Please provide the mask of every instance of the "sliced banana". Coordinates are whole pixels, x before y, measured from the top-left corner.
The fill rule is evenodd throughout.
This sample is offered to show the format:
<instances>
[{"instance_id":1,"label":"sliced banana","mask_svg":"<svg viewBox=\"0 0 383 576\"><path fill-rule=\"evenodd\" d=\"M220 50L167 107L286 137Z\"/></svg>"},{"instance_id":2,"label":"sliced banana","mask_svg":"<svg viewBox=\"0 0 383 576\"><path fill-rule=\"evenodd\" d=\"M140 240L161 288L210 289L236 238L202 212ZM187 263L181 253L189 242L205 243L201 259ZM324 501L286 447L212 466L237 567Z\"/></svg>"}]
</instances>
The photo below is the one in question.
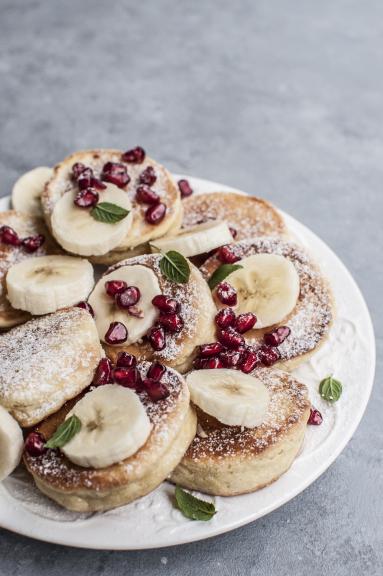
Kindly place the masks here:
<instances>
[{"instance_id":1,"label":"sliced banana","mask_svg":"<svg viewBox=\"0 0 383 576\"><path fill-rule=\"evenodd\" d=\"M186 257L190 257L209 252L210 251L233 241L232 235L226 222L215 221L203 223L183 230L177 236L161 238L151 243L152 252L175 250Z\"/></svg>"},{"instance_id":2,"label":"sliced banana","mask_svg":"<svg viewBox=\"0 0 383 576\"><path fill-rule=\"evenodd\" d=\"M238 313L252 312L256 314L257 318L256 328L268 327L284 320L293 310L298 300L300 289L300 283L299 276L292 262L283 256L272 254L256 254L243 259L238 262L242 267L231 274L225 279L237 290L237 304L234 309Z\"/></svg>"},{"instance_id":3,"label":"sliced banana","mask_svg":"<svg viewBox=\"0 0 383 576\"><path fill-rule=\"evenodd\" d=\"M96 285L92 293L89 298L89 302L93 308L95 315L95 319L100 338L103 342L106 333L109 327L112 322L122 322L126 327L128 331L128 338L125 344L131 344L136 342L145 335L155 322L158 315L158 310L152 305L152 299L157 295L162 294L157 277L151 269L142 265L133 265L131 266L123 266L102 277ZM129 315L128 311L118 308L115 302L106 292L105 287L105 283L112 280L121 280L126 282L130 286L135 286L140 290L141 296L136 306L142 313L142 317L139 318Z\"/></svg>"},{"instance_id":4,"label":"sliced banana","mask_svg":"<svg viewBox=\"0 0 383 576\"><path fill-rule=\"evenodd\" d=\"M29 312L33 315L40 315L50 313L62 308L74 305L87 298L94 285L93 266L86 260L69 256L43 256L25 260L11 267L6 276L7 297L14 308Z\"/></svg>"},{"instance_id":5,"label":"sliced banana","mask_svg":"<svg viewBox=\"0 0 383 576\"><path fill-rule=\"evenodd\" d=\"M48 167L38 167L23 174L15 183L12 190L12 203L15 210L25 212L34 216L42 216L43 212L41 207L40 198L46 184L53 174L53 169Z\"/></svg>"},{"instance_id":6,"label":"sliced banana","mask_svg":"<svg viewBox=\"0 0 383 576\"><path fill-rule=\"evenodd\" d=\"M23 436L22 431L18 423L7 411L4 407L0 406L0 481L2 481L13 472L18 465L20 461L23 450Z\"/></svg>"},{"instance_id":7,"label":"sliced banana","mask_svg":"<svg viewBox=\"0 0 383 576\"><path fill-rule=\"evenodd\" d=\"M202 370L192 371L186 378L193 403L200 407L204 412L212 416L224 424L230 426L242 426L250 428L258 426L264 421L270 401L269 391L261 381L255 377L235 370L225 369L217 369L213 370Z\"/></svg>"},{"instance_id":8,"label":"sliced banana","mask_svg":"<svg viewBox=\"0 0 383 576\"><path fill-rule=\"evenodd\" d=\"M91 209L80 208L74 204L75 192L71 191L64 194L56 204L52 213L51 222L53 235L61 246L68 251L83 256L97 256L104 255L117 246L128 234L132 224L132 206L127 193L113 184L107 184L107 188L99 192L99 202L108 202L129 210L129 215L114 224L97 221L91 214Z\"/></svg>"},{"instance_id":9,"label":"sliced banana","mask_svg":"<svg viewBox=\"0 0 383 576\"><path fill-rule=\"evenodd\" d=\"M152 426L145 410L137 394L131 390L115 384L111 384L98 387L85 395L68 414L67 418L75 414L81 422L80 430L62 449L67 458L77 465L99 469L118 463L134 454L144 445L150 434Z\"/></svg>"}]
</instances>

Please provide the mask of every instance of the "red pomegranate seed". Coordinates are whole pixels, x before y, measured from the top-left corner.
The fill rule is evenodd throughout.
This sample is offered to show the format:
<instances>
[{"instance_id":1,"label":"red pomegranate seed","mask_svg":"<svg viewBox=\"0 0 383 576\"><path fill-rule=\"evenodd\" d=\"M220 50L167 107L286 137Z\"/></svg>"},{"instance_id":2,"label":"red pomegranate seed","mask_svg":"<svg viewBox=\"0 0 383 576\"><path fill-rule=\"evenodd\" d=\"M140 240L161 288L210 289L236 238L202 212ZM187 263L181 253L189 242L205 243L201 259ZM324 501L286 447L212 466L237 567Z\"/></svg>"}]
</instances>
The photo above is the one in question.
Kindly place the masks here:
<instances>
[{"instance_id":1,"label":"red pomegranate seed","mask_svg":"<svg viewBox=\"0 0 383 576\"><path fill-rule=\"evenodd\" d=\"M135 356L126 352L120 352L117 357L116 366L119 367L124 367L128 368L135 367L137 363L137 360Z\"/></svg>"},{"instance_id":2,"label":"red pomegranate seed","mask_svg":"<svg viewBox=\"0 0 383 576\"><path fill-rule=\"evenodd\" d=\"M310 425L318 425L322 424L323 420L323 418L321 414L318 410L311 406L310 411L310 415L307 423Z\"/></svg>"},{"instance_id":3,"label":"red pomegranate seed","mask_svg":"<svg viewBox=\"0 0 383 576\"><path fill-rule=\"evenodd\" d=\"M77 183L80 191L82 191L90 187L92 187L93 173L91 169L89 168L85 168L83 172L80 175L77 180Z\"/></svg>"},{"instance_id":4,"label":"red pomegranate seed","mask_svg":"<svg viewBox=\"0 0 383 576\"><path fill-rule=\"evenodd\" d=\"M109 182L121 188L127 185L130 181L130 177L128 174L126 166L124 164L112 162L107 162L102 169L101 180Z\"/></svg>"},{"instance_id":5,"label":"red pomegranate seed","mask_svg":"<svg viewBox=\"0 0 383 576\"><path fill-rule=\"evenodd\" d=\"M222 308L217 314L215 318L215 322L219 328L226 328L233 325L236 317L234 311L230 308Z\"/></svg>"},{"instance_id":6,"label":"red pomegranate seed","mask_svg":"<svg viewBox=\"0 0 383 576\"><path fill-rule=\"evenodd\" d=\"M146 156L145 151L142 147L138 146L134 148L129 150L122 154L122 160L125 162L135 164L140 164L144 161L145 157Z\"/></svg>"},{"instance_id":7,"label":"red pomegranate seed","mask_svg":"<svg viewBox=\"0 0 383 576\"><path fill-rule=\"evenodd\" d=\"M189 182L185 179L182 179L178 181L178 187L180 191L181 195L181 198L185 198L193 194L193 190L191 187Z\"/></svg>"},{"instance_id":8,"label":"red pomegranate seed","mask_svg":"<svg viewBox=\"0 0 383 576\"><path fill-rule=\"evenodd\" d=\"M116 295L124 291L127 287L127 283L123 281L117 280L113 280L105 282L105 287L106 293L110 296L114 298Z\"/></svg>"},{"instance_id":9,"label":"red pomegranate seed","mask_svg":"<svg viewBox=\"0 0 383 576\"><path fill-rule=\"evenodd\" d=\"M217 295L221 303L231 306L236 305L237 301L237 292L229 283L225 282L221 282L218 286L217 291Z\"/></svg>"},{"instance_id":10,"label":"red pomegranate seed","mask_svg":"<svg viewBox=\"0 0 383 576\"><path fill-rule=\"evenodd\" d=\"M226 368L233 368L237 367L240 363L243 356L243 353L239 350L226 350L221 353L219 357L222 362L223 366Z\"/></svg>"},{"instance_id":11,"label":"red pomegranate seed","mask_svg":"<svg viewBox=\"0 0 383 576\"><path fill-rule=\"evenodd\" d=\"M207 360L207 358L196 357L193 361L193 366L195 370L202 369Z\"/></svg>"},{"instance_id":12,"label":"red pomegranate seed","mask_svg":"<svg viewBox=\"0 0 383 576\"><path fill-rule=\"evenodd\" d=\"M72 172L75 179L78 179L81 174L86 170L86 166L83 164L78 162L72 165ZM87 170L91 170L90 168Z\"/></svg>"},{"instance_id":13,"label":"red pomegranate seed","mask_svg":"<svg viewBox=\"0 0 383 576\"><path fill-rule=\"evenodd\" d=\"M99 190L105 190L107 187L102 181L94 177L91 180L91 186L96 189Z\"/></svg>"},{"instance_id":14,"label":"red pomegranate seed","mask_svg":"<svg viewBox=\"0 0 383 576\"><path fill-rule=\"evenodd\" d=\"M158 204L151 206L146 210L145 214L145 218L148 223L152 225L154 225L158 224L162 221L165 216L167 209L166 205L163 203L158 203Z\"/></svg>"},{"instance_id":15,"label":"red pomegranate seed","mask_svg":"<svg viewBox=\"0 0 383 576\"><path fill-rule=\"evenodd\" d=\"M0 228L0 242L4 244L15 246L20 246L21 242L21 241L18 235L15 230L8 226L3 226L1 227Z\"/></svg>"},{"instance_id":16,"label":"red pomegranate seed","mask_svg":"<svg viewBox=\"0 0 383 576\"><path fill-rule=\"evenodd\" d=\"M206 357L215 356L219 354L219 353L223 351L223 347L221 343L219 342L215 342L211 343L200 346L200 350L199 352L201 357Z\"/></svg>"},{"instance_id":17,"label":"red pomegranate seed","mask_svg":"<svg viewBox=\"0 0 383 576\"><path fill-rule=\"evenodd\" d=\"M160 314L159 320L159 324L167 331L173 333L179 332L183 328L184 324L183 320L179 315L175 314Z\"/></svg>"},{"instance_id":18,"label":"red pomegranate seed","mask_svg":"<svg viewBox=\"0 0 383 576\"><path fill-rule=\"evenodd\" d=\"M260 365L260 360L256 352L252 350L249 350L245 353L244 353L242 361L240 367L241 371L247 374L254 370L256 366Z\"/></svg>"},{"instance_id":19,"label":"red pomegranate seed","mask_svg":"<svg viewBox=\"0 0 383 576\"><path fill-rule=\"evenodd\" d=\"M45 447L45 440L41 433L35 432L31 432L27 437L25 442L24 447L27 453L31 456L35 457L43 455L47 450Z\"/></svg>"},{"instance_id":20,"label":"red pomegranate seed","mask_svg":"<svg viewBox=\"0 0 383 576\"><path fill-rule=\"evenodd\" d=\"M77 193L74 200L74 204L80 208L89 208L95 206L99 200L99 196L97 192L92 188L88 188L84 190Z\"/></svg>"},{"instance_id":21,"label":"red pomegranate seed","mask_svg":"<svg viewBox=\"0 0 383 576\"><path fill-rule=\"evenodd\" d=\"M237 234L237 230L233 227L229 227L229 229L234 240L236 238L238 233Z\"/></svg>"},{"instance_id":22,"label":"red pomegranate seed","mask_svg":"<svg viewBox=\"0 0 383 576\"><path fill-rule=\"evenodd\" d=\"M141 296L140 290L135 286L129 286L123 291L117 293L116 298L116 303L119 308L126 309L130 307L135 305L139 300Z\"/></svg>"},{"instance_id":23,"label":"red pomegranate seed","mask_svg":"<svg viewBox=\"0 0 383 576\"><path fill-rule=\"evenodd\" d=\"M229 328L219 331L218 338L221 343L225 346L230 349L237 349L245 343L243 336L237 333L232 327L227 327Z\"/></svg>"},{"instance_id":24,"label":"red pomegranate seed","mask_svg":"<svg viewBox=\"0 0 383 576\"><path fill-rule=\"evenodd\" d=\"M261 363L265 365L266 366L270 366L276 363L280 358L280 354L277 348L270 347L266 345L262 345L257 351L259 359L260 359Z\"/></svg>"},{"instance_id":25,"label":"red pomegranate seed","mask_svg":"<svg viewBox=\"0 0 383 576\"><path fill-rule=\"evenodd\" d=\"M280 345L290 334L291 332L290 328L286 326L281 326L271 332L264 334L264 342L269 346L275 347Z\"/></svg>"},{"instance_id":26,"label":"red pomegranate seed","mask_svg":"<svg viewBox=\"0 0 383 576\"><path fill-rule=\"evenodd\" d=\"M147 185L141 185L137 187L136 194L136 198L137 202L152 205L160 203L160 198L158 194Z\"/></svg>"},{"instance_id":27,"label":"red pomegranate seed","mask_svg":"<svg viewBox=\"0 0 383 576\"><path fill-rule=\"evenodd\" d=\"M92 307L88 302L84 301L80 301L76 306L85 310L90 313L93 318L96 316Z\"/></svg>"},{"instance_id":28,"label":"red pomegranate seed","mask_svg":"<svg viewBox=\"0 0 383 576\"><path fill-rule=\"evenodd\" d=\"M160 381L160 380L166 371L166 367L165 366L158 362L153 362L155 363L152 363L147 373L147 378L148 378L154 381Z\"/></svg>"},{"instance_id":29,"label":"red pomegranate seed","mask_svg":"<svg viewBox=\"0 0 383 576\"><path fill-rule=\"evenodd\" d=\"M240 257L236 255L235 254L232 247L229 245L225 245L218 249L217 256L220 261L224 263L231 264L232 264L240 260Z\"/></svg>"},{"instance_id":30,"label":"red pomegranate seed","mask_svg":"<svg viewBox=\"0 0 383 576\"><path fill-rule=\"evenodd\" d=\"M129 306L127 309L128 314L131 316L138 318L144 318L144 311L136 306Z\"/></svg>"},{"instance_id":31,"label":"red pomegranate seed","mask_svg":"<svg viewBox=\"0 0 383 576\"><path fill-rule=\"evenodd\" d=\"M151 186L156 182L157 178L154 168L152 166L148 166L140 175L139 178L139 183L141 184L145 184L149 186Z\"/></svg>"},{"instance_id":32,"label":"red pomegranate seed","mask_svg":"<svg viewBox=\"0 0 383 576\"><path fill-rule=\"evenodd\" d=\"M207 369L219 369L224 367L224 366L220 358L216 357L212 357L204 360L204 368Z\"/></svg>"},{"instance_id":33,"label":"red pomegranate seed","mask_svg":"<svg viewBox=\"0 0 383 576\"><path fill-rule=\"evenodd\" d=\"M128 333L127 329L123 323L119 322L112 322L108 330L105 335L105 340L108 344L115 345L120 344L126 341L128 337Z\"/></svg>"},{"instance_id":34,"label":"red pomegranate seed","mask_svg":"<svg viewBox=\"0 0 383 576\"><path fill-rule=\"evenodd\" d=\"M166 340L164 330L161 326L154 326L151 330L148 336L149 341L152 347L155 351L159 351L163 349L164 348L166 344Z\"/></svg>"},{"instance_id":35,"label":"red pomegranate seed","mask_svg":"<svg viewBox=\"0 0 383 576\"><path fill-rule=\"evenodd\" d=\"M36 236L24 238L22 241L22 245L26 252L31 253L35 252L36 251L44 244L45 240L45 236L43 235L36 235Z\"/></svg>"},{"instance_id":36,"label":"red pomegranate seed","mask_svg":"<svg viewBox=\"0 0 383 576\"><path fill-rule=\"evenodd\" d=\"M93 380L93 385L98 386L107 384L112 382L112 364L109 358L104 357L100 360L95 372Z\"/></svg>"},{"instance_id":37,"label":"red pomegranate seed","mask_svg":"<svg viewBox=\"0 0 383 576\"><path fill-rule=\"evenodd\" d=\"M130 388L138 390L142 389L142 383L141 376L139 370L135 367L118 367L113 370L113 378L116 383L124 387Z\"/></svg>"},{"instance_id":38,"label":"red pomegranate seed","mask_svg":"<svg viewBox=\"0 0 383 576\"><path fill-rule=\"evenodd\" d=\"M241 334L246 332L252 329L256 323L257 322L257 318L254 313L249 312L247 313L243 313L238 316L237 317L234 324L234 328Z\"/></svg>"},{"instance_id":39,"label":"red pomegranate seed","mask_svg":"<svg viewBox=\"0 0 383 576\"><path fill-rule=\"evenodd\" d=\"M152 300L152 304L162 312L169 314L172 314L178 312L180 308L180 305L178 301L174 299L164 295L156 295Z\"/></svg>"},{"instance_id":40,"label":"red pomegranate seed","mask_svg":"<svg viewBox=\"0 0 383 576\"><path fill-rule=\"evenodd\" d=\"M144 387L152 401L157 401L165 399L169 396L170 393L166 385L162 383L149 378L146 378L143 382Z\"/></svg>"}]
</instances>

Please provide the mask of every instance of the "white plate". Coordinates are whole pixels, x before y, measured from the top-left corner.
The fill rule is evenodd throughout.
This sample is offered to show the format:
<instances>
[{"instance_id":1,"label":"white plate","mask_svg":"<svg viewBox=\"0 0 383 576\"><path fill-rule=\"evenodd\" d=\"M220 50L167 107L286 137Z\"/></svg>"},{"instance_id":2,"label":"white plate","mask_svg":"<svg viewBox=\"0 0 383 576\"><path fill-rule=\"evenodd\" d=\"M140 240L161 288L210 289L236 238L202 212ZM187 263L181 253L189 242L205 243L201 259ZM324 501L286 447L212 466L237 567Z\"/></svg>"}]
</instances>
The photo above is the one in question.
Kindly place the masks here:
<instances>
[{"instance_id":1,"label":"white plate","mask_svg":"<svg viewBox=\"0 0 383 576\"><path fill-rule=\"evenodd\" d=\"M166 482L151 494L125 507L104 513L81 515L65 511L52 503L35 489L20 470L0 486L0 526L21 534L50 542L86 548L119 550L144 549L181 544L214 536L234 529L261 517L282 505L301 492L323 473L338 456L352 436L365 410L373 384L375 364L375 343L371 320L364 300L355 282L343 264L327 245L308 229L290 216L284 214L287 224L294 234L314 255L331 281L337 306L337 316L328 341L310 360L295 371L296 375L309 386L311 399L324 415L324 422L320 427L309 426L302 451L288 472L272 485L255 493L231 498L218 497L214 499L218 512L210 522L188 521L172 504L174 488ZM319 380L333 372L343 383L343 394L339 402L331 406L322 401L317 393ZM200 192L229 189L225 186L203 180L189 178L194 189ZM9 199L1 199L0 210L8 208Z\"/></svg>"}]
</instances>

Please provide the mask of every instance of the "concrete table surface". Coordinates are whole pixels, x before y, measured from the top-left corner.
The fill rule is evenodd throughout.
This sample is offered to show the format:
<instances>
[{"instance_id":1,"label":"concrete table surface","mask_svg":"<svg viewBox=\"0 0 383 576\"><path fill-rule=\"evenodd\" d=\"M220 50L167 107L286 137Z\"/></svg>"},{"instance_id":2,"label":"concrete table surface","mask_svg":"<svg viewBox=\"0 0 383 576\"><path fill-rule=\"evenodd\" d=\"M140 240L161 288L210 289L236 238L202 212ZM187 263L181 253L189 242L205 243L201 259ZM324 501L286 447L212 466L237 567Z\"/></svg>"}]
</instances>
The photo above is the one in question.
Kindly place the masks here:
<instances>
[{"instance_id":1,"label":"concrete table surface","mask_svg":"<svg viewBox=\"0 0 383 576\"><path fill-rule=\"evenodd\" d=\"M383 261L383 3L379 0L289 0L189 1L77 0L0 0L0 195L8 194L17 175L36 165L52 165L73 150L100 146L125 148L139 143L170 169L220 181L267 198L312 228L336 251L357 279L374 317L379 358L376 385L364 419L348 447L324 475L293 501L257 522L212 540L162 550L132 553L83 551L42 543L0 530L0 575L161 575L284 575L381 576L383 569L383 441L382 437Z\"/></svg>"}]
</instances>

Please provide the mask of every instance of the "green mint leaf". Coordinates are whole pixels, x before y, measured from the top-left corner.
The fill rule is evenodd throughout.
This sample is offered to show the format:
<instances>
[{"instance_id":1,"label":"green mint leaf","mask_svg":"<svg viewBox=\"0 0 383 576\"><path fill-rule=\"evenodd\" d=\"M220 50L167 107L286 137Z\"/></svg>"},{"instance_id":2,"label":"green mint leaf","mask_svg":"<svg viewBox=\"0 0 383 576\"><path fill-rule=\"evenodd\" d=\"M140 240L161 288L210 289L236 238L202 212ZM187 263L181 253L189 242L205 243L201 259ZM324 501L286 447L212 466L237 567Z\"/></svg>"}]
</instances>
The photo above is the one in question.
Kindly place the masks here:
<instances>
[{"instance_id":1,"label":"green mint leaf","mask_svg":"<svg viewBox=\"0 0 383 576\"><path fill-rule=\"evenodd\" d=\"M125 218L129 213L129 211L119 206L109 202L101 202L96 205L90 212L91 216L96 220L101 222L113 224L118 222Z\"/></svg>"},{"instance_id":2,"label":"green mint leaf","mask_svg":"<svg viewBox=\"0 0 383 576\"><path fill-rule=\"evenodd\" d=\"M186 518L194 520L208 521L216 514L216 510L214 504L200 499L185 491L180 487L176 485L175 495L177 506Z\"/></svg>"},{"instance_id":3,"label":"green mint leaf","mask_svg":"<svg viewBox=\"0 0 383 576\"><path fill-rule=\"evenodd\" d=\"M66 444L78 433L81 428L81 422L76 415L72 415L61 424L53 435L48 441L45 445L46 448L61 448Z\"/></svg>"},{"instance_id":4,"label":"green mint leaf","mask_svg":"<svg viewBox=\"0 0 383 576\"><path fill-rule=\"evenodd\" d=\"M243 268L243 266L236 264L224 264L217 268L214 272L210 278L208 282L210 289L212 290L231 273L239 269Z\"/></svg>"},{"instance_id":5,"label":"green mint leaf","mask_svg":"<svg viewBox=\"0 0 383 576\"><path fill-rule=\"evenodd\" d=\"M328 378L323 379L320 383L319 388L319 392L322 398L332 403L338 401L342 393L342 383L331 376L326 377Z\"/></svg>"},{"instance_id":6,"label":"green mint leaf","mask_svg":"<svg viewBox=\"0 0 383 576\"><path fill-rule=\"evenodd\" d=\"M185 257L181 254L175 251L169 251L165 253L160 261L160 269L163 275L168 279L173 282L178 283L184 283L188 282L190 275L190 267Z\"/></svg>"}]
</instances>

